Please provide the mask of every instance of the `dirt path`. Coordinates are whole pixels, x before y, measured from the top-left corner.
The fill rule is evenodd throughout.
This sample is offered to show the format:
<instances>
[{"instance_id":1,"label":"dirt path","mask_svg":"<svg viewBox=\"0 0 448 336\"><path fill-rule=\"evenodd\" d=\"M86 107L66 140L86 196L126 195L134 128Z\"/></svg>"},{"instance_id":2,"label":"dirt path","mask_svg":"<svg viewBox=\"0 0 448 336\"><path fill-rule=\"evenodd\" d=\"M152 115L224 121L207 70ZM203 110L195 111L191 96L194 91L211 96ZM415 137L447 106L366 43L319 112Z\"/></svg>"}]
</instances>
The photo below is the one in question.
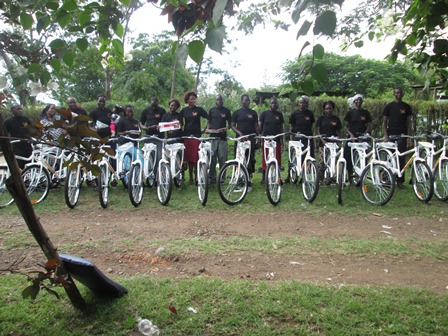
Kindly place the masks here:
<instances>
[{"instance_id":1,"label":"dirt path","mask_svg":"<svg viewBox=\"0 0 448 336\"><path fill-rule=\"evenodd\" d=\"M292 212L282 213L238 214L204 211L192 213L169 212L164 210L141 210L128 212L99 211L87 213L66 210L57 215L42 215L41 221L55 245L63 252L81 256L92 261L105 273L111 275L146 275L156 277L183 277L206 276L228 279L269 280L296 280L339 285L366 284L375 286L400 285L429 289L439 293L448 293L448 262L446 247L439 258L409 256L405 257L374 252L365 254L345 254L334 249L325 249L321 251L302 249L296 254L282 253L281 248L275 246L275 240L298 237L302 240L317 239L324 241L333 241L337 239L368 240L389 237L393 242L416 239L430 242L446 242L448 238L448 218L412 218L408 217L390 218L375 214L370 214L364 217L353 217L332 215L317 217ZM25 258L19 267L31 266L42 259L42 254L30 236L21 217L13 216L1 216L1 227L4 232L0 238L2 255L0 266L3 270L20 257ZM223 242L232 238L269 238L274 250L279 249L273 253L251 252L227 252L219 254L205 254L195 251L184 254L176 254L167 247L168 241L177 240L185 242L186 238L196 238ZM14 241L22 245L28 242L31 247L24 246L7 249ZM163 253L156 254L157 248L164 248Z\"/></svg>"}]
</instances>

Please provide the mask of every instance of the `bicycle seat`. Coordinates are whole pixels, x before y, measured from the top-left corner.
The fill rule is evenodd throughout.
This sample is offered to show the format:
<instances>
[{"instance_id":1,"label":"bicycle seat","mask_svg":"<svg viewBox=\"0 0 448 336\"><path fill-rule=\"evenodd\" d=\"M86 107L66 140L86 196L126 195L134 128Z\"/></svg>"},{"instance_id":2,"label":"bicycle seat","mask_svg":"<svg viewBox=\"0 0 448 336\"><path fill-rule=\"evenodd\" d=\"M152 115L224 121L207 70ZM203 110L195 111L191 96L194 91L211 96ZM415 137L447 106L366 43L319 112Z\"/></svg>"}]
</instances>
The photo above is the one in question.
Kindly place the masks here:
<instances>
[{"instance_id":1,"label":"bicycle seat","mask_svg":"<svg viewBox=\"0 0 448 336\"><path fill-rule=\"evenodd\" d=\"M337 143L331 142L327 142L326 144L325 142L325 147L332 149L336 149L335 150L339 149L339 147Z\"/></svg>"},{"instance_id":2,"label":"bicycle seat","mask_svg":"<svg viewBox=\"0 0 448 336\"><path fill-rule=\"evenodd\" d=\"M418 146L426 148L431 149L435 147L432 143L423 141L419 141L418 144Z\"/></svg>"},{"instance_id":3,"label":"bicycle seat","mask_svg":"<svg viewBox=\"0 0 448 336\"><path fill-rule=\"evenodd\" d=\"M382 143L377 143L377 148L383 148L390 149L394 150L397 149L398 146L397 143L391 142L380 142Z\"/></svg>"},{"instance_id":4,"label":"bicycle seat","mask_svg":"<svg viewBox=\"0 0 448 336\"><path fill-rule=\"evenodd\" d=\"M145 143L143 146L143 151L152 151L157 149L157 145L153 143Z\"/></svg>"},{"instance_id":5,"label":"bicycle seat","mask_svg":"<svg viewBox=\"0 0 448 336\"><path fill-rule=\"evenodd\" d=\"M351 147L363 149L367 149L371 147L370 146L368 143L364 142L356 143L351 142L347 144L349 145L347 146Z\"/></svg>"},{"instance_id":6,"label":"bicycle seat","mask_svg":"<svg viewBox=\"0 0 448 336\"><path fill-rule=\"evenodd\" d=\"M290 146L291 146L300 147L298 148L304 147L304 144L300 141L289 141Z\"/></svg>"},{"instance_id":7,"label":"bicycle seat","mask_svg":"<svg viewBox=\"0 0 448 336\"><path fill-rule=\"evenodd\" d=\"M128 151L133 149L134 148L134 144L132 142L129 142L125 143L117 147L117 150L122 151Z\"/></svg>"},{"instance_id":8,"label":"bicycle seat","mask_svg":"<svg viewBox=\"0 0 448 336\"><path fill-rule=\"evenodd\" d=\"M172 144L169 144L165 146L166 149L172 151L182 150L186 148L185 147L184 144L180 143L176 143Z\"/></svg>"},{"instance_id":9,"label":"bicycle seat","mask_svg":"<svg viewBox=\"0 0 448 336\"><path fill-rule=\"evenodd\" d=\"M200 148L203 148L207 150L211 150L212 147L210 142L201 142L200 144Z\"/></svg>"}]
</instances>

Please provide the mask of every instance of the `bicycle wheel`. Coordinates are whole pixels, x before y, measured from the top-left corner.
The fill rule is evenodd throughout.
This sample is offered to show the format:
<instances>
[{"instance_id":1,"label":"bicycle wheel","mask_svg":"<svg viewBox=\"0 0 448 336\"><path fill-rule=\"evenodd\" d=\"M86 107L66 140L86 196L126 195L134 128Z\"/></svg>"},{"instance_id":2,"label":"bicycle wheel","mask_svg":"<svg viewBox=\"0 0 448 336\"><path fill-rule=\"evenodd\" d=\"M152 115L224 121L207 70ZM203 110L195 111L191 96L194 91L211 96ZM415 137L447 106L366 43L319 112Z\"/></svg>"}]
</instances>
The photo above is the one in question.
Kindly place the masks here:
<instances>
[{"instance_id":1,"label":"bicycle wheel","mask_svg":"<svg viewBox=\"0 0 448 336\"><path fill-rule=\"evenodd\" d=\"M100 172L98 176L99 200L101 205L103 209L107 208L108 204L109 186L108 169L107 164L104 164L100 166Z\"/></svg>"},{"instance_id":2,"label":"bicycle wheel","mask_svg":"<svg viewBox=\"0 0 448 336\"><path fill-rule=\"evenodd\" d=\"M146 184L148 188L152 188L155 184L156 180L156 171L155 167L156 163L156 150L154 150L149 153L148 162L148 175L146 179Z\"/></svg>"},{"instance_id":3,"label":"bicycle wheel","mask_svg":"<svg viewBox=\"0 0 448 336\"><path fill-rule=\"evenodd\" d=\"M289 168L289 175L291 183L295 184L298 182L297 165L296 148L292 147L291 152L291 160Z\"/></svg>"},{"instance_id":4,"label":"bicycle wheel","mask_svg":"<svg viewBox=\"0 0 448 336\"><path fill-rule=\"evenodd\" d=\"M171 196L172 190L172 179L169 164L166 162L160 162L160 168L158 172L157 187L157 194L160 204L164 205L168 204Z\"/></svg>"},{"instance_id":5,"label":"bicycle wheel","mask_svg":"<svg viewBox=\"0 0 448 336\"><path fill-rule=\"evenodd\" d=\"M235 161L230 161L225 164L221 169L218 176L218 191L221 198L226 204L233 205L239 204L245 197L248 191L248 187L249 175L245 166Z\"/></svg>"},{"instance_id":6,"label":"bicycle wheel","mask_svg":"<svg viewBox=\"0 0 448 336\"><path fill-rule=\"evenodd\" d=\"M343 204L342 193L345 181L345 166L343 162L339 162L338 165L338 204L341 205Z\"/></svg>"},{"instance_id":7,"label":"bicycle wheel","mask_svg":"<svg viewBox=\"0 0 448 336\"><path fill-rule=\"evenodd\" d=\"M136 207L137 207L141 204L143 196L143 191L142 170L141 163L137 162L132 164L129 176L129 181L128 190L131 203Z\"/></svg>"},{"instance_id":8,"label":"bicycle wheel","mask_svg":"<svg viewBox=\"0 0 448 336\"><path fill-rule=\"evenodd\" d=\"M124 154L123 159L122 171L120 175L120 178L123 185L126 189L128 188L129 178L129 174L131 167L132 162L132 158L131 153L128 153L128 152Z\"/></svg>"},{"instance_id":9,"label":"bicycle wheel","mask_svg":"<svg viewBox=\"0 0 448 336\"><path fill-rule=\"evenodd\" d=\"M0 166L0 208L3 208L13 203L15 201L14 200L11 195L7 189L6 184L6 180L9 176L8 169L6 166Z\"/></svg>"},{"instance_id":10,"label":"bicycle wheel","mask_svg":"<svg viewBox=\"0 0 448 336\"><path fill-rule=\"evenodd\" d=\"M364 199L369 203L373 205L383 205L389 202L393 195L395 190L395 177L389 168L383 164L374 163L374 164L366 166L361 175L361 192Z\"/></svg>"},{"instance_id":11,"label":"bicycle wheel","mask_svg":"<svg viewBox=\"0 0 448 336\"><path fill-rule=\"evenodd\" d=\"M440 161L437 167L435 168L434 173L434 193L437 198L441 201L447 201L448 199L448 159L443 159L445 160Z\"/></svg>"},{"instance_id":12,"label":"bicycle wheel","mask_svg":"<svg viewBox=\"0 0 448 336\"><path fill-rule=\"evenodd\" d=\"M412 182L414 193L419 200L426 203L430 201L434 192L434 178L430 169L426 162L418 161L414 161L414 163L411 174Z\"/></svg>"},{"instance_id":13,"label":"bicycle wheel","mask_svg":"<svg viewBox=\"0 0 448 336\"><path fill-rule=\"evenodd\" d=\"M50 177L48 171L42 166L38 164L33 164L26 166L22 173L22 178L24 182L30 200L32 204L37 204L43 201L47 196L49 191L50 185Z\"/></svg>"},{"instance_id":14,"label":"bicycle wheel","mask_svg":"<svg viewBox=\"0 0 448 336\"><path fill-rule=\"evenodd\" d=\"M275 162L270 162L267 167L265 174L266 194L267 192L268 199L272 205L276 205L280 202L282 190L280 174L276 167Z\"/></svg>"},{"instance_id":15,"label":"bicycle wheel","mask_svg":"<svg viewBox=\"0 0 448 336\"><path fill-rule=\"evenodd\" d=\"M382 161L386 163L391 167L399 169L396 166L395 160L391 159L393 155L391 151L385 148L379 148L378 151L378 160Z\"/></svg>"},{"instance_id":16,"label":"bicycle wheel","mask_svg":"<svg viewBox=\"0 0 448 336\"><path fill-rule=\"evenodd\" d=\"M204 206L205 206L207 201L208 195L209 183L208 168L206 163L204 162L200 162L198 166L197 177L197 181L198 195L200 203Z\"/></svg>"},{"instance_id":17,"label":"bicycle wheel","mask_svg":"<svg viewBox=\"0 0 448 336\"><path fill-rule=\"evenodd\" d=\"M317 195L319 188L319 178L317 170L317 162L310 160L306 160L305 163L304 168L302 172L302 190L304 198L310 203L314 201Z\"/></svg>"},{"instance_id":18,"label":"bicycle wheel","mask_svg":"<svg viewBox=\"0 0 448 336\"><path fill-rule=\"evenodd\" d=\"M360 179L360 175L359 177L356 173L356 169L354 168L358 168L361 169L361 157L359 151L355 149L353 152L352 157L353 168L353 172L355 176L352 181L352 177L349 176L349 180L350 178L352 183L353 182L356 184Z\"/></svg>"},{"instance_id":19,"label":"bicycle wheel","mask_svg":"<svg viewBox=\"0 0 448 336\"><path fill-rule=\"evenodd\" d=\"M65 181L64 195L67 206L72 209L76 206L79 199L80 188L82 180L82 174L80 166L77 166L75 169L69 170Z\"/></svg>"},{"instance_id":20,"label":"bicycle wheel","mask_svg":"<svg viewBox=\"0 0 448 336\"><path fill-rule=\"evenodd\" d=\"M177 151L174 165L176 174L173 178L174 180L174 184L177 188L181 188L182 186L183 178L182 159L182 153L181 151Z\"/></svg>"}]
</instances>

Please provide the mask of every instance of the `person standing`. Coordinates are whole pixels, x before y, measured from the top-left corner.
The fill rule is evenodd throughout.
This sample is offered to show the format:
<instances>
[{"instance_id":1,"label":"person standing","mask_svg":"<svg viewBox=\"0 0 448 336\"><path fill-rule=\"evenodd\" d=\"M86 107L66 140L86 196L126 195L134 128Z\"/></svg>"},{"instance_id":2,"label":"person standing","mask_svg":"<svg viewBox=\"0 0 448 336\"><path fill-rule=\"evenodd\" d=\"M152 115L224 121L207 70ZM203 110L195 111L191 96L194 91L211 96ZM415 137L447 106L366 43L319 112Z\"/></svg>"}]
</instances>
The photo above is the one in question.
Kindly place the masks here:
<instances>
[{"instance_id":1,"label":"person standing","mask_svg":"<svg viewBox=\"0 0 448 336\"><path fill-rule=\"evenodd\" d=\"M62 135L66 136L67 132L63 127L61 123L59 123L58 127L52 127L55 126L55 121L60 121L62 120L61 116L57 113L55 104L49 104L42 110L40 118L40 123L45 127L44 132L44 138L54 145L58 145L58 138Z\"/></svg>"},{"instance_id":2,"label":"person standing","mask_svg":"<svg viewBox=\"0 0 448 336\"><path fill-rule=\"evenodd\" d=\"M180 111L180 120L183 126L183 136L201 137L202 133L201 122L201 117L207 119L208 119L208 114L203 108L196 105L197 94L193 91L189 91L184 94L184 102L188 105ZM194 174L194 181L197 181L197 176L196 165L199 158L198 152L200 141L195 139L184 139L185 150L184 161L187 163L189 171L189 180L190 184L193 184L193 172Z\"/></svg>"},{"instance_id":3,"label":"person standing","mask_svg":"<svg viewBox=\"0 0 448 336\"><path fill-rule=\"evenodd\" d=\"M17 140L13 138L24 139L17 142L12 143L14 154L23 157L30 157L32 153L32 148L31 143L26 139L30 139L29 131L28 127L31 126L31 122L29 118L23 115L23 109L21 105L17 104L11 105L11 110L12 116L5 119L4 123L6 130L13 139L11 140ZM19 159L16 160L21 170L23 169L27 161Z\"/></svg>"},{"instance_id":4,"label":"person standing","mask_svg":"<svg viewBox=\"0 0 448 336\"><path fill-rule=\"evenodd\" d=\"M209 110L209 120L205 132L214 137L220 138L212 140L212 150L213 154L211 159L210 168L210 184L216 184L216 163L218 162L221 169L227 160L228 147L227 138L227 131L230 127L231 119L231 113L229 109L224 106L222 95L218 94L216 97L216 106Z\"/></svg>"},{"instance_id":5,"label":"person standing","mask_svg":"<svg viewBox=\"0 0 448 336\"><path fill-rule=\"evenodd\" d=\"M256 134L248 140L252 141L251 142L251 148L249 160L248 165L248 170L250 177L249 183L249 187L252 186L251 182L253 173L255 172L255 162L256 164L255 156L256 142L255 135L257 136L260 134L259 126L258 121L258 114L253 110L249 108L250 104L250 97L246 94L241 95L241 102L242 108L239 109L232 114L231 122L231 126L232 130L236 133L238 137L245 135ZM236 145L234 150L236 154Z\"/></svg>"},{"instance_id":6,"label":"person standing","mask_svg":"<svg viewBox=\"0 0 448 336\"><path fill-rule=\"evenodd\" d=\"M312 127L315 122L314 113L308 109L309 103L309 97L304 95L305 96L301 96L298 102L298 109L292 112L289 121L291 132L296 133L300 133L307 136L312 136L313 134ZM310 141L310 155L314 158L314 141ZM307 140L303 141L306 145Z\"/></svg>"},{"instance_id":7,"label":"person standing","mask_svg":"<svg viewBox=\"0 0 448 336\"><path fill-rule=\"evenodd\" d=\"M276 97L272 97L270 100L269 109L261 113L259 120L260 131L263 136L274 136L283 133L284 125L284 118L282 113L278 111L278 102ZM275 138L277 144L276 149L276 157L279 167L281 167L281 156L282 150L284 146L284 136ZM261 184L264 185L265 181L266 161L266 157L268 153L262 145L262 179Z\"/></svg>"},{"instance_id":8,"label":"person standing","mask_svg":"<svg viewBox=\"0 0 448 336\"><path fill-rule=\"evenodd\" d=\"M181 116L178 110L180 108L180 104L179 100L175 99L174 99L169 102L169 112L164 114L162 118L161 122L167 122L180 121ZM181 138L183 133L182 126L178 129L170 130L166 132L166 136L168 139L177 138ZM180 142L182 142L181 139Z\"/></svg>"},{"instance_id":9,"label":"person standing","mask_svg":"<svg viewBox=\"0 0 448 336\"><path fill-rule=\"evenodd\" d=\"M353 142L357 142L357 138L361 135L367 133L371 133L373 125L371 115L367 110L362 108L364 97L362 94L358 94L353 97L353 103L354 107L349 110L346 114L344 118L344 124L349 138L353 139ZM344 153L344 157L346 161L348 176L352 176L353 170L353 165L351 153L351 149L347 142L345 146Z\"/></svg>"},{"instance_id":10,"label":"person standing","mask_svg":"<svg viewBox=\"0 0 448 336\"><path fill-rule=\"evenodd\" d=\"M99 136L102 138L110 137L112 135L110 127L111 121L112 111L106 107L106 98L103 94L97 97L97 108L93 110L89 113L89 117L92 119L94 128L95 128Z\"/></svg>"},{"instance_id":11,"label":"person standing","mask_svg":"<svg viewBox=\"0 0 448 336\"><path fill-rule=\"evenodd\" d=\"M125 118L121 118L116 125L116 132L118 136L128 136L135 139L139 138L140 134L139 123L134 117L134 109L132 105L126 105L124 108L125 114ZM131 141L127 139L123 139L121 143L125 143Z\"/></svg>"},{"instance_id":12,"label":"person standing","mask_svg":"<svg viewBox=\"0 0 448 336\"><path fill-rule=\"evenodd\" d=\"M165 109L159 106L159 101L157 97L152 97L151 99L150 106L144 109L141 114L140 121L140 125L141 129L146 129L146 135L154 135L162 139L164 136L158 129L158 125L161 121L163 116L166 112Z\"/></svg>"},{"instance_id":13,"label":"person standing","mask_svg":"<svg viewBox=\"0 0 448 336\"><path fill-rule=\"evenodd\" d=\"M402 88L395 88L394 91L395 101L392 102L386 105L383 112L383 130L385 141L389 141L389 135L411 135L412 117L412 109L410 105L402 101L404 94ZM397 142L399 151L402 152L406 151L408 147L412 145L412 138L400 138ZM402 177L397 178L397 186L402 189L405 176L403 172ZM406 160L406 156L400 156L399 159L400 170L404 167Z\"/></svg>"}]
</instances>

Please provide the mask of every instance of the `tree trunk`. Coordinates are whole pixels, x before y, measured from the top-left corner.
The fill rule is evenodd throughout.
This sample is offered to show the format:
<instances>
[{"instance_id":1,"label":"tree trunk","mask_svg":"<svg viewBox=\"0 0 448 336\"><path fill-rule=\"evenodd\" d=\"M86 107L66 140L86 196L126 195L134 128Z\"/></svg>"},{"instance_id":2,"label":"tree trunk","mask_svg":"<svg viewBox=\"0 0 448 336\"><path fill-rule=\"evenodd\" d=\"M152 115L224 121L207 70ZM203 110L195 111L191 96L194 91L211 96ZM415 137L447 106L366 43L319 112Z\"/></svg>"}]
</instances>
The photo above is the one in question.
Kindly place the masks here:
<instances>
[{"instance_id":1,"label":"tree trunk","mask_svg":"<svg viewBox=\"0 0 448 336\"><path fill-rule=\"evenodd\" d=\"M196 75L195 83L193 91L196 92L197 92L200 80L200 78L201 70L204 58L205 57L202 57L200 63L199 62L198 67Z\"/></svg>"},{"instance_id":2,"label":"tree trunk","mask_svg":"<svg viewBox=\"0 0 448 336\"><path fill-rule=\"evenodd\" d=\"M30 231L39 245L48 260L56 259L58 263L58 274L64 276L68 281L68 287L64 288L71 302L76 308L83 309L85 306L85 302L78 289L75 283L65 269L56 249L42 226L33 208L22 179L20 170L17 164L11 144L7 137L8 135L4 125L3 118L0 113L0 146L2 149L4 157L10 169L11 175L7 180L6 183L8 189L14 199L16 204Z\"/></svg>"},{"instance_id":3,"label":"tree trunk","mask_svg":"<svg viewBox=\"0 0 448 336\"><path fill-rule=\"evenodd\" d=\"M178 40L175 53L175 59L173 67L173 72L172 76L171 83L170 100L174 99L175 91L175 85L177 73L178 59L178 53L180 40L178 37Z\"/></svg>"},{"instance_id":4,"label":"tree trunk","mask_svg":"<svg viewBox=\"0 0 448 336\"><path fill-rule=\"evenodd\" d=\"M111 98L111 86L112 76L112 72L109 66L108 65L105 69L105 94L106 100L110 100Z\"/></svg>"}]
</instances>

